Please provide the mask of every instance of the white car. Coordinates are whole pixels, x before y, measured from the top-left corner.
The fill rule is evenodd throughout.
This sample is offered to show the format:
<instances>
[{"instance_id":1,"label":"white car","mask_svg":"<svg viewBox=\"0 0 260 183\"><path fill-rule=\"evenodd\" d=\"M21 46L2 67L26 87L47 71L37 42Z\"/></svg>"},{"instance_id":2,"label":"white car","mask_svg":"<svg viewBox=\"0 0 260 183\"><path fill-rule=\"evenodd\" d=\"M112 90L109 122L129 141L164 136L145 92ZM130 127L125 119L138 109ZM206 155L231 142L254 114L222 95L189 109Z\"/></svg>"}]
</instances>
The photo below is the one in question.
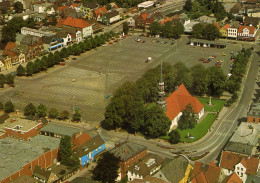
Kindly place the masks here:
<instances>
[{"instance_id":1,"label":"white car","mask_svg":"<svg viewBox=\"0 0 260 183\"><path fill-rule=\"evenodd\" d=\"M105 44L101 46L106 47L107 47L107 44Z\"/></svg>"}]
</instances>

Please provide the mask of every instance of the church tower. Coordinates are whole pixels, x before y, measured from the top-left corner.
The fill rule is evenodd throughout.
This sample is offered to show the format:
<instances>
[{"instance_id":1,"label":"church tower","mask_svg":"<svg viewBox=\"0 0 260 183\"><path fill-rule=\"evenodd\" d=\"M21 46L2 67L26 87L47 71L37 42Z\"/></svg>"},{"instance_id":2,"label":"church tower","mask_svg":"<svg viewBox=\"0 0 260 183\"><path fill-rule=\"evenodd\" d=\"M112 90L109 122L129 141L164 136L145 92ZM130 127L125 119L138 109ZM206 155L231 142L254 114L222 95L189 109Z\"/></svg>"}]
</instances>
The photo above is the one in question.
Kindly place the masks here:
<instances>
[{"instance_id":1,"label":"church tower","mask_svg":"<svg viewBox=\"0 0 260 183\"><path fill-rule=\"evenodd\" d=\"M160 105L165 112L167 111L167 104L164 97L165 95L164 89L164 85L162 73L162 61L161 63L161 71L160 75L159 88L159 93L158 91L159 96L159 100L157 101L157 105Z\"/></svg>"}]
</instances>

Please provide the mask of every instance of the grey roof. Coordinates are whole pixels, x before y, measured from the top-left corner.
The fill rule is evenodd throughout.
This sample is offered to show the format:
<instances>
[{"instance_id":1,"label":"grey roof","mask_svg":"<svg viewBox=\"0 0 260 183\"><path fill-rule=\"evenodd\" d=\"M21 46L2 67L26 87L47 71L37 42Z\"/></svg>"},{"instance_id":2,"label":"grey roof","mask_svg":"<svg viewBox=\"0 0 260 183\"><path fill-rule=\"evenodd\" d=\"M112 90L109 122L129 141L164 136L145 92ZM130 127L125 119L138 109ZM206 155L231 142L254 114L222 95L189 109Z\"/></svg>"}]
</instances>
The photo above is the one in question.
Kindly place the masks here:
<instances>
[{"instance_id":1,"label":"grey roof","mask_svg":"<svg viewBox=\"0 0 260 183\"><path fill-rule=\"evenodd\" d=\"M208 23L212 23L216 22L216 18L214 17L210 17L208 16L204 15L198 18L198 20L202 22Z\"/></svg>"},{"instance_id":2,"label":"grey roof","mask_svg":"<svg viewBox=\"0 0 260 183\"><path fill-rule=\"evenodd\" d=\"M66 166L61 164L57 165L58 164L54 164L47 169L49 170L54 174L60 179L62 178L68 174L74 171L70 169Z\"/></svg>"},{"instance_id":3,"label":"grey roof","mask_svg":"<svg viewBox=\"0 0 260 183\"><path fill-rule=\"evenodd\" d=\"M232 29L233 28L238 28L240 26L240 22L238 21L233 21L230 23Z\"/></svg>"},{"instance_id":4,"label":"grey roof","mask_svg":"<svg viewBox=\"0 0 260 183\"><path fill-rule=\"evenodd\" d=\"M30 35L26 35L20 42L21 44L32 45L37 44L38 43L40 38L38 37L37 37Z\"/></svg>"},{"instance_id":5,"label":"grey roof","mask_svg":"<svg viewBox=\"0 0 260 183\"><path fill-rule=\"evenodd\" d=\"M26 11L21 13L16 14L15 13L13 17L21 17L26 15L30 15L37 14L37 12L29 10Z\"/></svg>"},{"instance_id":6,"label":"grey roof","mask_svg":"<svg viewBox=\"0 0 260 183\"><path fill-rule=\"evenodd\" d=\"M48 44L50 44L53 38L57 38L57 36L55 35L49 35L47 36L48 35L42 37L43 41L43 43Z\"/></svg>"},{"instance_id":7,"label":"grey roof","mask_svg":"<svg viewBox=\"0 0 260 183\"><path fill-rule=\"evenodd\" d=\"M65 126L51 123L48 123L47 125L40 129L42 130L39 131L44 132L48 132L64 136L68 136L72 137L74 134L79 132L81 130L74 128Z\"/></svg>"},{"instance_id":8,"label":"grey roof","mask_svg":"<svg viewBox=\"0 0 260 183\"><path fill-rule=\"evenodd\" d=\"M97 1L93 1L91 2L85 3L84 6L90 8L90 9L94 9L98 7L98 5Z\"/></svg>"},{"instance_id":9,"label":"grey roof","mask_svg":"<svg viewBox=\"0 0 260 183\"><path fill-rule=\"evenodd\" d=\"M27 35L23 35L18 33L16 35L16 41L21 42L21 40Z\"/></svg>"},{"instance_id":10,"label":"grey roof","mask_svg":"<svg viewBox=\"0 0 260 183\"><path fill-rule=\"evenodd\" d=\"M110 19L111 18L116 16L119 15L119 12L115 10L111 10L113 11L107 13L106 16L106 17Z\"/></svg>"},{"instance_id":11,"label":"grey roof","mask_svg":"<svg viewBox=\"0 0 260 183\"><path fill-rule=\"evenodd\" d=\"M39 165L36 165L33 172L33 176L41 179L46 181L47 182L51 174L51 171L50 171L38 166Z\"/></svg>"},{"instance_id":12,"label":"grey roof","mask_svg":"<svg viewBox=\"0 0 260 183\"><path fill-rule=\"evenodd\" d=\"M260 104L256 103L255 103L251 105L250 110L247 115L247 116L260 118Z\"/></svg>"},{"instance_id":13,"label":"grey roof","mask_svg":"<svg viewBox=\"0 0 260 183\"><path fill-rule=\"evenodd\" d=\"M187 158L186 160L183 156L179 156L170 161L165 161L165 164L163 168L162 168L160 172L166 177L168 181L173 182L180 182L183 178L185 175L186 170L189 163L188 164Z\"/></svg>"},{"instance_id":14,"label":"grey roof","mask_svg":"<svg viewBox=\"0 0 260 183\"><path fill-rule=\"evenodd\" d=\"M71 181L69 182L72 183L95 183L97 182L93 180L86 177L77 177Z\"/></svg>"},{"instance_id":15,"label":"grey roof","mask_svg":"<svg viewBox=\"0 0 260 183\"><path fill-rule=\"evenodd\" d=\"M73 151L80 157L82 157L90 152L91 152L99 147L104 144L105 144L105 142L100 135L98 135L94 137L90 139L90 140L79 146Z\"/></svg>"},{"instance_id":16,"label":"grey roof","mask_svg":"<svg viewBox=\"0 0 260 183\"><path fill-rule=\"evenodd\" d=\"M254 146L252 145L244 144L237 142L232 142L230 141L227 145L225 149L225 151L228 151L237 153L246 155L250 155L249 156L253 154L253 152Z\"/></svg>"},{"instance_id":17,"label":"grey roof","mask_svg":"<svg viewBox=\"0 0 260 183\"><path fill-rule=\"evenodd\" d=\"M159 166L164 162L164 158L163 158L156 154L149 154L146 156L128 170L129 171L136 174L141 175L144 177L148 175L150 175L151 170L152 170ZM153 175L155 173L154 171Z\"/></svg>"},{"instance_id":18,"label":"grey roof","mask_svg":"<svg viewBox=\"0 0 260 183\"><path fill-rule=\"evenodd\" d=\"M53 150L59 147L60 141L60 139L51 137L49 136L37 135L34 137L30 139L32 140L28 141L21 141L18 139L16 139L8 137L1 139L0 140L0 174L0 180L1 180L11 175L19 170L28 163L39 157L46 152L50 150ZM15 161L18 160L20 161Z\"/></svg>"},{"instance_id":19,"label":"grey roof","mask_svg":"<svg viewBox=\"0 0 260 183\"><path fill-rule=\"evenodd\" d=\"M184 25L184 32L191 33L193 29L192 29L194 25L195 25L197 24L201 22L193 21L192 22L188 23L190 24Z\"/></svg>"},{"instance_id":20,"label":"grey roof","mask_svg":"<svg viewBox=\"0 0 260 183\"><path fill-rule=\"evenodd\" d=\"M244 122L242 122L231 138L230 141L232 142L236 142L249 145L256 146L258 142L258 136L260 133L260 126L257 124L250 123Z\"/></svg>"},{"instance_id":21,"label":"grey roof","mask_svg":"<svg viewBox=\"0 0 260 183\"><path fill-rule=\"evenodd\" d=\"M127 160L141 152L145 150L146 149L148 148L146 147L145 146L130 142L125 142L121 144L120 144L114 148L109 151L114 154L114 155L120 159L120 161L124 161L123 162Z\"/></svg>"},{"instance_id":22,"label":"grey roof","mask_svg":"<svg viewBox=\"0 0 260 183\"><path fill-rule=\"evenodd\" d=\"M21 44L19 45L15 45L17 46L13 49L19 53L27 54L29 51L29 46L25 44Z\"/></svg>"},{"instance_id":23,"label":"grey roof","mask_svg":"<svg viewBox=\"0 0 260 183\"><path fill-rule=\"evenodd\" d=\"M23 175L19 176L19 177L15 179L10 181L10 183L36 183L39 181L35 179L34 178L27 175Z\"/></svg>"},{"instance_id":24,"label":"grey roof","mask_svg":"<svg viewBox=\"0 0 260 183\"><path fill-rule=\"evenodd\" d=\"M260 177L258 176L251 175L247 175L247 178L245 183L259 183L260 181Z\"/></svg>"}]
</instances>

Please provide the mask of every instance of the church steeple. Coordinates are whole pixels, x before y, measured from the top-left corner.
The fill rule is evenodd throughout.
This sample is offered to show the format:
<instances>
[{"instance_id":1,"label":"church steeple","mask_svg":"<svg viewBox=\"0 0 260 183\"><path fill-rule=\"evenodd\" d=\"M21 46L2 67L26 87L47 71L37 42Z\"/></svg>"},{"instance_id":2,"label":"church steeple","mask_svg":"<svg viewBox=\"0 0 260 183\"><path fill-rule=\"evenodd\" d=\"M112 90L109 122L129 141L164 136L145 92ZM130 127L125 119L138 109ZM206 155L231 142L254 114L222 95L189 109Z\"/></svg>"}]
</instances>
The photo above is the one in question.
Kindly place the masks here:
<instances>
[{"instance_id":1,"label":"church steeple","mask_svg":"<svg viewBox=\"0 0 260 183\"><path fill-rule=\"evenodd\" d=\"M164 111L167 111L167 105L164 97L165 95L164 89L164 85L162 73L162 61L161 63L161 70L160 77L159 86L159 90L158 94L159 96L159 100L157 101L157 105L160 105Z\"/></svg>"}]
</instances>

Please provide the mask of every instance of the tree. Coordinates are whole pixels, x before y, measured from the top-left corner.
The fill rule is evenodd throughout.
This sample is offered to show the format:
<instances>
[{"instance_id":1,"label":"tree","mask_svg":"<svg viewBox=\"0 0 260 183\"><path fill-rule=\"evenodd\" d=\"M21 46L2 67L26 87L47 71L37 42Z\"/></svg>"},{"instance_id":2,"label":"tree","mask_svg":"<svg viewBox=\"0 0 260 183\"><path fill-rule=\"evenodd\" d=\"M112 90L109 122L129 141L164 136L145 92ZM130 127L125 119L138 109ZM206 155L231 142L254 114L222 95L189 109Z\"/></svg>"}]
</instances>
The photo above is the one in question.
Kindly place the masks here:
<instances>
[{"instance_id":1,"label":"tree","mask_svg":"<svg viewBox=\"0 0 260 183\"><path fill-rule=\"evenodd\" d=\"M194 13L192 14L198 13L201 9L200 3L197 1L193 1L191 9L191 13Z\"/></svg>"},{"instance_id":2,"label":"tree","mask_svg":"<svg viewBox=\"0 0 260 183\"><path fill-rule=\"evenodd\" d=\"M14 9L16 13L22 13L23 11L23 4L20 2L18 1L14 3Z\"/></svg>"},{"instance_id":3,"label":"tree","mask_svg":"<svg viewBox=\"0 0 260 183\"><path fill-rule=\"evenodd\" d=\"M195 65L190 69L191 71L192 84L191 88L193 93L201 96L207 93L208 83L208 73L204 66L200 65L202 64L199 64Z\"/></svg>"},{"instance_id":4,"label":"tree","mask_svg":"<svg viewBox=\"0 0 260 183\"><path fill-rule=\"evenodd\" d=\"M40 59L38 58L34 61L34 64L33 67L34 65L33 69L34 73L37 73L41 71L43 66Z\"/></svg>"},{"instance_id":5,"label":"tree","mask_svg":"<svg viewBox=\"0 0 260 183\"><path fill-rule=\"evenodd\" d=\"M72 49L73 55L80 55L81 51L82 51L81 47L77 44L73 44Z\"/></svg>"},{"instance_id":6,"label":"tree","mask_svg":"<svg viewBox=\"0 0 260 183\"><path fill-rule=\"evenodd\" d=\"M54 64L56 64L56 65L63 61L63 60L60 56L60 52L58 51L56 51L53 56Z\"/></svg>"},{"instance_id":7,"label":"tree","mask_svg":"<svg viewBox=\"0 0 260 183\"><path fill-rule=\"evenodd\" d=\"M173 37L177 39L178 38L180 38L180 35L184 33L184 26L179 20L178 22L174 24L173 29Z\"/></svg>"},{"instance_id":8,"label":"tree","mask_svg":"<svg viewBox=\"0 0 260 183\"><path fill-rule=\"evenodd\" d=\"M5 80L6 84L11 85L9 86L14 86L14 75L10 74L7 74Z\"/></svg>"},{"instance_id":9,"label":"tree","mask_svg":"<svg viewBox=\"0 0 260 183\"><path fill-rule=\"evenodd\" d=\"M184 84L187 89L191 88L191 86L192 80L190 71L185 64L186 63L181 62L177 62L177 63L173 65L174 73L174 85L171 86L175 88L173 88L174 91L176 86L177 87L181 85L182 84Z\"/></svg>"},{"instance_id":10,"label":"tree","mask_svg":"<svg viewBox=\"0 0 260 183\"><path fill-rule=\"evenodd\" d=\"M170 136L169 141L169 142L173 144L177 144L180 140L180 135L178 131L176 130L172 130L169 134L169 138Z\"/></svg>"},{"instance_id":11,"label":"tree","mask_svg":"<svg viewBox=\"0 0 260 183\"><path fill-rule=\"evenodd\" d=\"M194 128L197 123L198 119L197 115L195 114L193 110L192 105L188 104L184 110L181 112L183 113L180 118L178 122L178 128L182 130L182 129L193 128Z\"/></svg>"},{"instance_id":12,"label":"tree","mask_svg":"<svg viewBox=\"0 0 260 183\"><path fill-rule=\"evenodd\" d=\"M64 110L60 112L59 117L60 119L64 120L68 118L69 116L69 112L66 110Z\"/></svg>"},{"instance_id":13,"label":"tree","mask_svg":"<svg viewBox=\"0 0 260 183\"><path fill-rule=\"evenodd\" d=\"M47 107L45 105L41 104L39 104L36 110L36 113L38 117L45 117L47 114Z\"/></svg>"},{"instance_id":14,"label":"tree","mask_svg":"<svg viewBox=\"0 0 260 183\"><path fill-rule=\"evenodd\" d=\"M58 114L58 110L55 108L51 108L49 112L49 116L48 114L49 118L57 118L59 113Z\"/></svg>"},{"instance_id":15,"label":"tree","mask_svg":"<svg viewBox=\"0 0 260 183\"><path fill-rule=\"evenodd\" d=\"M60 52L60 56L61 58L65 58L69 56L67 49L63 47Z\"/></svg>"},{"instance_id":16,"label":"tree","mask_svg":"<svg viewBox=\"0 0 260 183\"><path fill-rule=\"evenodd\" d=\"M204 36L204 25L201 23L197 23L199 24L195 24L192 28L192 37L195 38L200 38Z\"/></svg>"},{"instance_id":17,"label":"tree","mask_svg":"<svg viewBox=\"0 0 260 183\"><path fill-rule=\"evenodd\" d=\"M86 50L91 50L92 46L91 42L88 38L86 41L85 39L85 43L84 41L86 48Z\"/></svg>"},{"instance_id":18,"label":"tree","mask_svg":"<svg viewBox=\"0 0 260 183\"><path fill-rule=\"evenodd\" d=\"M218 0L216 0L215 3L214 8L212 10L214 14L214 15L217 19L217 21L223 20L226 16L227 14L223 5L220 1L219 3Z\"/></svg>"},{"instance_id":19,"label":"tree","mask_svg":"<svg viewBox=\"0 0 260 183\"><path fill-rule=\"evenodd\" d=\"M4 26L2 30L2 41L1 39L2 44L6 45L8 42L15 42L16 38L16 33L14 29L12 27L8 26Z\"/></svg>"},{"instance_id":20,"label":"tree","mask_svg":"<svg viewBox=\"0 0 260 183\"><path fill-rule=\"evenodd\" d=\"M173 37L173 23L171 21L167 21L164 25L161 30L162 32L162 36L168 38Z\"/></svg>"},{"instance_id":21,"label":"tree","mask_svg":"<svg viewBox=\"0 0 260 183\"><path fill-rule=\"evenodd\" d=\"M113 154L108 151L104 153L103 153L102 157L97 161L97 165L92 172L94 181L95 180L100 181L103 183L113 183L118 176L119 162L119 158L118 158Z\"/></svg>"},{"instance_id":22,"label":"tree","mask_svg":"<svg viewBox=\"0 0 260 183\"><path fill-rule=\"evenodd\" d=\"M31 17L26 20L28 21L26 21L29 28L34 28L35 26L36 21Z\"/></svg>"},{"instance_id":23,"label":"tree","mask_svg":"<svg viewBox=\"0 0 260 183\"><path fill-rule=\"evenodd\" d=\"M27 116L35 116L36 112L36 107L31 103L29 103L24 109L24 115Z\"/></svg>"},{"instance_id":24,"label":"tree","mask_svg":"<svg viewBox=\"0 0 260 183\"><path fill-rule=\"evenodd\" d=\"M5 75L4 74L0 74L0 87L3 88L5 83Z\"/></svg>"},{"instance_id":25,"label":"tree","mask_svg":"<svg viewBox=\"0 0 260 183\"><path fill-rule=\"evenodd\" d=\"M185 3L185 4L183 8L185 10L188 12L190 12L192 8L192 1L191 0L187 0Z\"/></svg>"},{"instance_id":26,"label":"tree","mask_svg":"<svg viewBox=\"0 0 260 183\"><path fill-rule=\"evenodd\" d=\"M81 119L81 114L77 111L73 114L72 119L72 121L77 121L78 123Z\"/></svg>"},{"instance_id":27,"label":"tree","mask_svg":"<svg viewBox=\"0 0 260 183\"><path fill-rule=\"evenodd\" d=\"M48 58L47 61L47 67L49 68L54 66L55 65L54 54L51 52L50 52L47 58Z\"/></svg>"},{"instance_id":28,"label":"tree","mask_svg":"<svg viewBox=\"0 0 260 183\"><path fill-rule=\"evenodd\" d=\"M20 17L16 17L12 18L9 22L8 20L7 26L13 29L16 33L20 32L22 27L26 27L27 26L27 22L22 19L24 18Z\"/></svg>"},{"instance_id":29,"label":"tree","mask_svg":"<svg viewBox=\"0 0 260 183\"><path fill-rule=\"evenodd\" d=\"M161 32L161 24L158 22L152 22L150 25L150 33L153 35L159 35Z\"/></svg>"},{"instance_id":30,"label":"tree","mask_svg":"<svg viewBox=\"0 0 260 183\"><path fill-rule=\"evenodd\" d=\"M97 43L95 39L91 38L90 40L92 47L92 48L96 48L97 47Z\"/></svg>"},{"instance_id":31,"label":"tree","mask_svg":"<svg viewBox=\"0 0 260 183\"><path fill-rule=\"evenodd\" d=\"M14 108L15 108L13 103L10 101L9 101L5 103L4 111L5 113L9 113L14 112Z\"/></svg>"},{"instance_id":32,"label":"tree","mask_svg":"<svg viewBox=\"0 0 260 183\"><path fill-rule=\"evenodd\" d=\"M222 69L221 68L212 66L213 67L208 68L209 79L208 88L208 94L212 96L221 96L225 88L225 84L226 78L224 74Z\"/></svg>"},{"instance_id":33,"label":"tree","mask_svg":"<svg viewBox=\"0 0 260 183\"><path fill-rule=\"evenodd\" d=\"M203 32L204 32L204 35L206 39L211 40L215 40L215 39L220 37L221 35L219 29L213 24L207 24Z\"/></svg>"},{"instance_id":34,"label":"tree","mask_svg":"<svg viewBox=\"0 0 260 183\"><path fill-rule=\"evenodd\" d=\"M124 34L128 34L129 29L128 24L129 23L125 22L123 24L123 30Z\"/></svg>"},{"instance_id":35,"label":"tree","mask_svg":"<svg viewBox=\"0 0 260 183\"><path fill-rule=\"evenodd\" d=\"M57 19L55 15L52 15L51 18L51 23L50 24L54 26L56 26L57 23Z\"/></svg>"},{"instance_id":36,"label":"tree","mask_svg":"<svg viewBox=\"0 0 260 183\"><path fill-rule=\"evenodd\" d=\"M157 138L156 137L164 136L169 131L171 123L170 119L167 117L165 113L160 106L154 106L146 111L145 116L144 133L149 136Z\"/></svg>"},{"instance_id":37,"label":"tree","mask_svg":"<svg viewBox=\"0 0 260 183\"><path fill-rule=\"evenodd\" d=\"M34 72L34 63L30 61L29 61L26 66L26 75L28 76L32 76L32 75Z\"/></svg>"},{"instance_id":38,"label":"tree","mask_svg":"<svg viewBox=\"0 0 260 183\"><path fill-rule=\"evenodd\" d=\"M17 67L16 74L17 72L17 76L24 76L25 74L25 69L21 64Z\"/></svg>"}]
</instances>

